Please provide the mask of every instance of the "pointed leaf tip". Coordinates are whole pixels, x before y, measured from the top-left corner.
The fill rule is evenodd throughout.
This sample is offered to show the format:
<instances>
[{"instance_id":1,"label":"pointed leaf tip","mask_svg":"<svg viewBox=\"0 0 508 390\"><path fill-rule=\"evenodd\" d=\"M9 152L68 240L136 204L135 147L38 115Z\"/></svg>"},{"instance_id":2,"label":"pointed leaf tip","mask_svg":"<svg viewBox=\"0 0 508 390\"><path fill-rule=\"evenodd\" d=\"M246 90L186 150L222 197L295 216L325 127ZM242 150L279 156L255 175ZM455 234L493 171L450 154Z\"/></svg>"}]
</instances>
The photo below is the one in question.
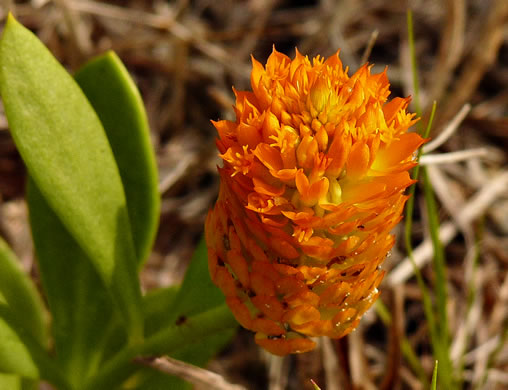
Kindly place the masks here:
<instances>
[{"instance_id":1,"label":"pointed leaf tip","mask_svg":"<svg viewBox=\"0 0 508 390\"><path fill-rule=\"evenodd\" d=\"M12 23L17 22L17 21L11 11L9 11L7 17L6 21L6 25L9 25L7 24Z\"/></svg>"},{"instance_id":2,"label":"pointed leaf tip","mask_svg":"<svg viewBox=\"0 0 508 390\"><path fill-rule=\"evenodd\" d=\"M5 36L6 31L7 31L14 26L12 25L17 25L18 23L11 11L9 11L7 15L6 21L4 27L4 28L0 37L0 41L3 41L3 39Z\"/></svg>"},{"instance_id":3,"label":"pointed leaf tip","mask_svg":"<svg viewBox=\"0 0 508 390\"><path fill-rule=\"evenodd\" d=\"M118 168L100 120L80 88L39 39L30 31L11 17L0 42L0 91L12 137L32 177L51 208L88 256L110 291L120 312L130 328L132 339L141 338L142 330L141 296L134 249L129 224L125 195Z\"/></svg>"}]
</instances>

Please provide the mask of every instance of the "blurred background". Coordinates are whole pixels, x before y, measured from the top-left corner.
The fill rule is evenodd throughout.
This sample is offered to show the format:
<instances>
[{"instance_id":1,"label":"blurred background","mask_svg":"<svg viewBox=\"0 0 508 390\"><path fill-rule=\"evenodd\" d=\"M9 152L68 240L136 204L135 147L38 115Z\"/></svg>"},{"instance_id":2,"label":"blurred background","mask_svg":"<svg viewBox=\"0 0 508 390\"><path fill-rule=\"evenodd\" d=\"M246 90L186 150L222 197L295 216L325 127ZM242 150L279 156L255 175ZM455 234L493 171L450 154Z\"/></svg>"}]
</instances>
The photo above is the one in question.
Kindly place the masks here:
<instances>
[{"instance_id":1,"label":"blurred background","mask_svg":"<svg viewBox=\"0 0 508 390\"><path fill-rule=\"evenodd\" d=\"M449 324L452 336L450 354L455 365L463 367L463 389L508 389L508 240L508 0L501 0L160 0L0 0L0 21L5 20L9 8L23 25L34 31L71 73L94 55L113 49L122 59L141 91L150 122L152 142L158 159L162 211L156 245L141 278L145 290L180 282L202 232L205 215L218 194L216 166L219 162L214 144L215 130L209 120L234 119L232 84L240 90L249 88L251 54L263 64L274 47L293 58L295 48L310 57L319 54L326 57L341 49L340 57L351 73L367 61L374 64L374 74L388 66L392 97L414 95L406 17L408 8L413 12L416 57L418 62L419 94L425 125L434 100L438 104L431 137L443 139L430 155L424 156L438 201L441 224L440 238L446 246ZM410 345L424 373L429 379L434 363L421 298L403 243L403 228L397 228L398 242L383 266L388 272L383 283L381 298L392 319L383 321L383 310L370 310L355 333L339 341L322 340L314 352L282 359L267 356L257 348L250 333L242 330L208 368L249 389L312 389L311 378L324 389L425 389L413 365L401 351L405 342ZM0 112L0 231L22 260L26 271L37 277L24 200L25 170L10 135L2 108ZM413 240L415 258L430 289L436 279L429 263L432 254L425 215L421 206L422 193L417 189Z\"/></svg>"}]
</instances>

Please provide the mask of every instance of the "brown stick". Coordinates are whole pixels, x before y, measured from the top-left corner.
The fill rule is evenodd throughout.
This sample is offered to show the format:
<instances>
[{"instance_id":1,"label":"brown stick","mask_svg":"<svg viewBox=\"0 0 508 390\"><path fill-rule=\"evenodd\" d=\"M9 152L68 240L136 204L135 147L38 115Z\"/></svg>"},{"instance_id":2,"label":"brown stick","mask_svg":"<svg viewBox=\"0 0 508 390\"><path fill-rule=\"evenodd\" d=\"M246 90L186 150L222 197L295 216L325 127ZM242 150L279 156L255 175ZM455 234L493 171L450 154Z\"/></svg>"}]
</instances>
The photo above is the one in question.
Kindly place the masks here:
<instances>
[{"instance_id":1,"label":"brown stick","mask_svg":"<svg viewBox=\"0 0 508 390\"><path fill-rule=\"evenodd\" d=\"M201 385L210 390L247 390L242 386L228 383L222 376L207 370L166 356L157 358L150 357L146 358L138 358L134 360L137 363L161 372L179 377L195 385Z\"/></svg>"}]
</instances>

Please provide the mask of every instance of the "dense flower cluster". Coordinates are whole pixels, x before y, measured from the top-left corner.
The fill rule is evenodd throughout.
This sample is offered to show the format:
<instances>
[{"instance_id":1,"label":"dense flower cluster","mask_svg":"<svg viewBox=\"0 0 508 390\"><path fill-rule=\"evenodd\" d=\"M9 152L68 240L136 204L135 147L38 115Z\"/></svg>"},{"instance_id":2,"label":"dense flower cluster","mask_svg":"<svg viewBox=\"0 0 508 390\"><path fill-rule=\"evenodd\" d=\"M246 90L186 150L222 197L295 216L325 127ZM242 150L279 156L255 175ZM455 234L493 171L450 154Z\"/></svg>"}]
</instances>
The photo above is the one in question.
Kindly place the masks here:
<instances>
[{"instance_id":1,"label":"dense flower cluster","mask_svg":"<svg viewBox=\"0 0 508 390\"><path fill-rule=\"evenodd\" d=\"M265 67L254 59L251 80L252 91L236 91L236 121L213 122L219 134L217 145L225 165L220 169L220 196L205 222L211 279L221 288L235 317L242 326L256 332L255 341L273 354L284 355L312 350L316 343L307 337L322 336L339 338L351 332L379 294L377 288L383 277L380 266L395 241L390 231L399 222L406 197L403 190L413 183L407 171L415 165L413 154L424 141L418 134L406 132L416 121L413 114L406 111L410 99L397 98L387 101L390 92L386 72L372 75L366 64L350 77L343 68L338 53L325 60L318 56L311 61L297 52L294 60L274 50Z\"/></svg>"}]
</instances>

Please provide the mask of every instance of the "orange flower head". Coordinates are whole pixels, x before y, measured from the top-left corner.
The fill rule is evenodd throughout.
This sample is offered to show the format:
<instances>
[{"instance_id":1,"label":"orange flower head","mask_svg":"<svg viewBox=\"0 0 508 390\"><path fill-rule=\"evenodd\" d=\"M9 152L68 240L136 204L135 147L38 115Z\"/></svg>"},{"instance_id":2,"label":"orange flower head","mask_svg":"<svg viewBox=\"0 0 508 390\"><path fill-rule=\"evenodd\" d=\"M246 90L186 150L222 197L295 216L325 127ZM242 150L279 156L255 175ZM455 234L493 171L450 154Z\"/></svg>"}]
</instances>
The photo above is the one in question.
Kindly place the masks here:
<instances>
[{"instance_id":1,"label":"orange flower head","mask_svg":"<svg viewBox=\"0 0 508 390\"><path fill-rule=\"evenodd\" d=\"M413 183L407 171L416 165L413 154L424 141L418 134L406 132L416 121L415 115L406 111L410 98L397 98L387 101L390 91L386 72L371 74L371 67L366 64L350 77L340 61L338 52L326 60L318 56L311 61L297 52L293 60L274 49L265 66L252 58L251 91L236 91L236 121L213 121L219 135L217 146L225 165L219 171L221 181L218 200L208 215L205 228L211 278L220 287L235 317L242 326L256 332L255 342L276 355L310 351L316 344L309 337L324 336L340 338L352 331L379 294L377 289L385 273L379 268L395 241L390 231L400 220L406 197L404 190Z\"/></svg>"}]
</instances>

